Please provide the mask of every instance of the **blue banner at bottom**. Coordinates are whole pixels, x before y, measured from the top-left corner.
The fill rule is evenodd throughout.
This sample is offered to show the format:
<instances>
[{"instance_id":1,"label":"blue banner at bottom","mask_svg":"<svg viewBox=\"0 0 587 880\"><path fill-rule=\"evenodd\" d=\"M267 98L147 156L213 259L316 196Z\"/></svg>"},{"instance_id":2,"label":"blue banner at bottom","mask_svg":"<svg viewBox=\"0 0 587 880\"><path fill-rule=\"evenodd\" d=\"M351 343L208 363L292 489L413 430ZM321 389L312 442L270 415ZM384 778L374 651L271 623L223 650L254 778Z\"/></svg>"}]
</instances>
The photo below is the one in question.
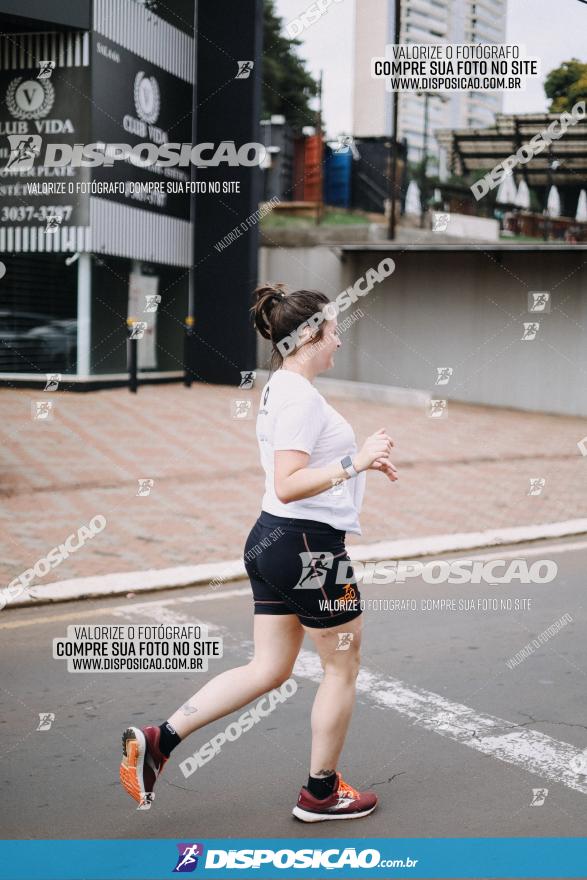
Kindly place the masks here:
<instances>
[{"instance_id":1,"label":"blue banner at bottom","mask_svg":"<svg viewBox=\"0 0 587 880\"><path fill-rule=\"evenodd\" d=\"M0 840L0 880L164 880L181 874L221 879L253 876L257 878L370 878L486 878L585 878L587 874L587 838L465 838L443 839L415 838L316 839L308 840L284 838L258 839L196 839L190 840Z\"/></svg>"}]
</instances>

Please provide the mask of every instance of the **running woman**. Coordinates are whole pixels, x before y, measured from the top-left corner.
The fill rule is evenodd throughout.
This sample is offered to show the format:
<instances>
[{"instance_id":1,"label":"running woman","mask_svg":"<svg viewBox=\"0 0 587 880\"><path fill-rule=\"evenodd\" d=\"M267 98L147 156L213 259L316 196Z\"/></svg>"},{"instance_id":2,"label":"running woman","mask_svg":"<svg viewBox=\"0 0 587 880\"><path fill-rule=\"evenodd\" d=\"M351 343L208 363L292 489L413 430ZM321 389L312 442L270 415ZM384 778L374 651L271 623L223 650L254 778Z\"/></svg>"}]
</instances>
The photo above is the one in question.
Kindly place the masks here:
<instances>
[{"instance_id":1,"label":"running woman","mask_svg":"<svg viewBox=\"0 0 587 880\"><path fill-rule=\"evenodd\" d=\"M252 587L254 606L254 657L248 664L218 674L159 726L129 727L124 731L120 779L127 793L141 804L152 802L154 785L174 749L191 733L237 710L289 680L305 634L310 636L320 657L324 673L313 704L311 716L312 739L308 782L301 790L292 814L303 822L361 818L376 809L378 795L369 791L361 792L344 781L337 769L354 705L362 631L361 599L345 544L346 532L361 534L359 519L367 470L377 470L393 482L398 474L390 459L393 442L383 427L370 436L358 451L352 426L327 402L314 385L315 376L334 367L334 353L341 347L336 318L325 294L305 289L287 293L281 285L265 285L256 290L256 302L251 310L258 333L272 342L270 376L262 391L255 430L266 481L260 514L245 543L244 562Z\"/></svg>"}]
</instances>

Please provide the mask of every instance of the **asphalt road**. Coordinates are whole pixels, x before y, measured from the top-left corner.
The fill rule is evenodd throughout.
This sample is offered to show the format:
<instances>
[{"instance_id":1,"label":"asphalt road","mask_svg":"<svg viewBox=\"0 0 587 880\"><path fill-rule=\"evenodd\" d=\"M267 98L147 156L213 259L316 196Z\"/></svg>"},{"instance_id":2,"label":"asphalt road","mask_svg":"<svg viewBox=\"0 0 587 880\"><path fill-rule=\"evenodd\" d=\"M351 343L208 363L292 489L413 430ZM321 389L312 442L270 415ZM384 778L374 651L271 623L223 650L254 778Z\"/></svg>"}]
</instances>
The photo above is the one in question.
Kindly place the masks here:
<instances>
[{"instance_id":1,"label":"asphalt road","mask_svg":"<svg viewBox=\"0 0 587 880\"><path fill-rule=\"evenodd\" d=\"M587 659L585 595L587 540L575 539L491 550L528 560L553 559L559 567L555 581L545 584L476 585L430 584L416 578L406 584L362 586L364 599L416 599L417 610L367 610L358 700L340 769L347 780L356 787L373 787L380 796L380 808L365 820L304 826L290 815L300 787L307 779L310 709L320 669L307 641L296 672L297 692L186 780L177 765L239 716L240 712L195 733L177 749L158 783L155 802L149 811L138 811L118 783L121 732L127 724L160 723L216 672L246 662L251 653L252 605L247 584L240 582L215 592L203 587L118 599L80 602L2 611L0 615L2 838L78 838L345 837L581 836L585 835L587 779L576 762L587 745ZM64 660L52 659L52 640L72 624L195 623L206 622L224 641L224 658L210 661L209 672L69 673ZM531 600L525 609L422 610L422 600ZM562 616L569 615L559 632L545 639L520 663L506 663ZM49 730L37 730L40 712L55 714Z\"/></svg>"}]
</instances>

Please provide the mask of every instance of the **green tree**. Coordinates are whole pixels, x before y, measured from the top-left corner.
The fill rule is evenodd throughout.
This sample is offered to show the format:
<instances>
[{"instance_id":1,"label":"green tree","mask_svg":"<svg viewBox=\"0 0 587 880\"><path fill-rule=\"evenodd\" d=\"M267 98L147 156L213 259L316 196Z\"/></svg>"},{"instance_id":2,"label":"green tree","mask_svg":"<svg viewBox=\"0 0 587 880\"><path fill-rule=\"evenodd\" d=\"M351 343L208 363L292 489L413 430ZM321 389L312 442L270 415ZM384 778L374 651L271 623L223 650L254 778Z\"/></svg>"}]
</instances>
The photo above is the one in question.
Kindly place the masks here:
<instances>
[{"instance_id":1,"label":"green tree","mask_svg":"<svg viewBox=\"0 0 587 880\"><path fill-rule=\"evenodd\" d=\"M295 130L300 130L303 126L316 124L316 113L310 108L310 100L318 94L319 85L306 69L305 62L296 54L296 49L302 42L297 39L290 39L282 33L283 21L275 12L274 0L264 0L264 26L262 112L263 119L275 114L282 114Z\"/></svg>"},{"instance_id":2,"label":"green tree","mask_svg":"<svg viewBox=\"0 0 587 880\"><path fill-rule=\"evenodd\" d=\"M576 57L563 63L557 68L551 70L547 76L544 84L545 92L550 101L549 113L559 113L570 110L578 100L587 100L587 63L580 62Z\"/></svg>"}]
</instances>

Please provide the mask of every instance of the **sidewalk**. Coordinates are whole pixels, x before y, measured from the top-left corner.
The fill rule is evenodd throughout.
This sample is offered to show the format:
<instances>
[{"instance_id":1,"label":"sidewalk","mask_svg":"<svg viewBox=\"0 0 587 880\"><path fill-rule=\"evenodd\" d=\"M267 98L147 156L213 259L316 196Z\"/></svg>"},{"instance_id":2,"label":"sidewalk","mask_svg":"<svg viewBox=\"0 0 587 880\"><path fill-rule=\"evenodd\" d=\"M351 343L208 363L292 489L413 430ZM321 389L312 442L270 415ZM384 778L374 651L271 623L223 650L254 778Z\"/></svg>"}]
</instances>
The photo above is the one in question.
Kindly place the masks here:
<instances>
[{"instance_id":1,"label":"sidewalk","mask_svg":"<svg viewBox=\"0 0 587 880\"><path fill-rule=\"evenodd\" d=\"M108 520L105 529L36 583L43 584L78 577L238 559L259 509L264 485L255 436L255 418L259 392L207 385L142 386L135 397L124 388L88 393L48 394L32 390L0 390L0 433L4 456L0 476L2 541L1 586L5 585L99 513ZM576 443L587 435L587 420L450 403L448 419L432 420L419 408L397 407L331 397L331 402L352 423L359 441L384 426L395 440L395 461L401 477L394 485L378 473L369 473L362 516L363 536L348 535L348 545L568 520L587 516L587 457L581 457ZM48 422L31 419L31 401L53 399L54 419ZM253 400L251 419L233 419L230 402L249 397ZM541 495L528 496L530 478L546 479ZM149 496L137 497L139 478L154 480Z\"/></svg>"}]
</instances>

